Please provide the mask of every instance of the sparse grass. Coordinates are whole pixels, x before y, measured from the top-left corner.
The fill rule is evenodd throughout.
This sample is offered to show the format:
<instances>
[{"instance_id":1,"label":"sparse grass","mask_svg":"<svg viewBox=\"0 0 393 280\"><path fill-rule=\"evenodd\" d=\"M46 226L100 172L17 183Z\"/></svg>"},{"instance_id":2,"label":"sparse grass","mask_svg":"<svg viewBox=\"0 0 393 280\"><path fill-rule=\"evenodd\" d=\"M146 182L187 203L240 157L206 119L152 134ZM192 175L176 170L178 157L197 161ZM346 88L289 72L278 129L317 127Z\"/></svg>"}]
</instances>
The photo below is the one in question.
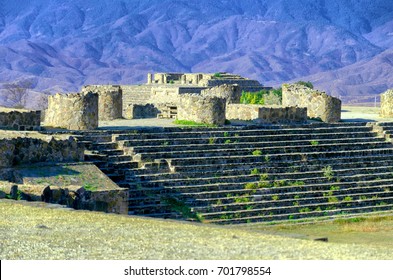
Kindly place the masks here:
<instances>
[{"instance_id":1,"label":"sparse grass","mask_svg":"<svg viewBox=\"0 0 393 280\"><path fill-rule=\"evenodd\" d=\"M173 123L177 125L186 126L190 126L207 127L218 127L215 125L207 124L203 123L199 123L194 121L184 120L174 120Z\"/></svg>"},{"instance_id":2,"label":"sparse grass","mask_svg":"<svg viewBox=\"0 0 393 280\"><path fill-rule=\"evenodd\" d=\"M261 150L254 150L252 153L252 155L257 156L261 156L262 154Z\"/></svg>"},{"instance_id":3,"label":"sparse grass","mask_svg":"<svg viewBox=\"0 0 393 280\"><path fill-rule=\"evenodd\" d=\"M260 180L263 181L268 180L269 179L269 175L266 173L264 173L260 175Z\"/></svg>"},{"instance_id":4,"label":"sparse grass","mask_svg":"<svg viewBox=\"0 0 393 280\"><path fill-rule=\"evenodd\" d=\"M278 195L274 195L271 197L273 201L278 201L279 200L279 196Z\"/></svg>"},{"instance_id":5,"label":"sparse grass","mask_svg":"<svg viewBox=\"0 0 393 280\"><path fill-rule=\"evenodd\" d=\"M322 169L323 175L326 179L331 180L334 178L334 174L333 170L331 166L327 166L323 168Z\"/></svg>"},{"instance_id":6,"label":"sparse grass","mask_svg":"<svg viewBox=\"0 0 393 280\"><path fill-rule=\"evenodd\" d=\"M98 188L95 186L89 183L87 183L83 185L83 188L88 191L96 191Z\"/></svg>"},{"instance_id":7,"label":"sparse grass","mask_svg":"<svg viewBox=\"0 0 393 280\"><path fill-rule=\"evenodd\" d=\"M230 141L232 140L228 139L223 142L226 144L230 144L232 142Z\"/></svg>"},{"instance_id":8,"label":"sparse grass","mask_svg":"<svg viewBox=\"0 0 393 280\"><path fill-rule=\"evenodd\" d=\"M278 181L274 181L273 184L274 187L280 187L285 186L287 185L287 181L283 180L276 180Z\"/></svg>"},{"instance_id":9,"label":"sparse grass","mask_svg":"<svg viewBox=\"0 0 393 280\"><path fill-rule=\"evenodd\" d=\"M249 182L251 183L246 183L244 187L246 189L250 190L254 190L259 188L259 185L256 183L255 183Z\"/></svg>"},{"instance_id":10,"label":"sparse grass","mask_svg":"<svg viewBox=\"0 0 393 280\"><path fill-rule=\"evenodd\" d=\"M209 140L208 140L210 145L216 144L215 143L216 139L214 138L209 138Z\"/></svg>"},{"instance_id":11,"label":"sparse grass","mask_svg":"<svg viewBox=\"0 0 393 280\"><path fill-rule=\"evenodd\" d=\"M319 144L319 142L315 140L311 140L310 143L312 146L318 146Z\"/></svg>"},{"instance_id":12,"label":"sparse grass","mask_svg":"<svg viewBox=\"0 0 393 280\"><path fill-rule=\"evenodd\" d=\"M305 185L305 182L303 181L296 181L292 183L291 184L291 185L296 186L301 186Z\"/></svg>"},{"instance_id":13,"label":"sparse grass","mask_svg":"<svg viewBox=\"0 0 393 280\"><path fill-rule=\"evenodd\" d=\"M256 168L255 168L251 170L250 174L253 175L258 175L259 174L259 170Z\"/></svg>"},{"instance_id":14,"label":"sparse grass","mask_svg":"<svg viewBox=\"0 0 393 280\"><path fill-rule=\"evenodd\" d=\"M245 196L238 196L240 197L236 197L234 200L235 203L246 203L250 202L250 198Z\"/></svg>"}]
</instances>

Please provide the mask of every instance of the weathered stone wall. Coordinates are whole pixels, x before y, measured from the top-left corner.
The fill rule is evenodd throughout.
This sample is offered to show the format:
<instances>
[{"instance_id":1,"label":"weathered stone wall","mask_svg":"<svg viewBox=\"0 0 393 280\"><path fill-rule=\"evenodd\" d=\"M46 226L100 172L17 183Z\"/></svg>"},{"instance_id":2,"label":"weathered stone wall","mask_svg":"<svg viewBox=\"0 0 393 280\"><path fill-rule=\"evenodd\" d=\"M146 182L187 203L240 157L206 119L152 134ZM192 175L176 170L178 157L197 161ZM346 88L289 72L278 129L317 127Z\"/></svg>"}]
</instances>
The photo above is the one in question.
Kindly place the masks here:
<instances>
[{"instance_id":1,"label":"weathered stone wall","mask_svg":"<svg viewBox=\"0 0 393 280\"><path fill-rule=\"evenodd\" d=\"M18 164L40 162L63 162L84 161L84 145L78 142L72 137L67 138L62 140L51 137L47 137L46 139L33 138L29 137L24 138L20 137L15 138L5 139L0 139L0 168L8 168Z\"/></svg>"},{"instance_id":2,"label":"weathered stone wall","mask_svg":"<svg viewBox=\"0 0 393 280\"><path fill-rule=\"evenodd\" d=\"M341 119L341 100L334 97L328 95L324 92L320 92L316 90L311 89L305 86L295 84L289 85L284 84L282 87L283 94L282 105L287 107L290 106L306 107L307 111L308 117L313 118L319 118L323 121L328 123L339 122Z\"/></svg>"},{"instance_id":3,"label":"weathered stone wall","mask_svg":"<svg viewBox=\"0 0 393 280\"><path fill-rule=\"evenodd\" d=\"M116 85L105 85L101 86L97 85L87 86L83 87L82 92L83 93L93 92L98 94L98 99L99 121L108 121L122 118L123 105L122 90L120 86Z\"/></svg>"},{"instance_id":4,"label":"weathered stone wall","mask_svg":"<svg viewBox=\"0 0 393 280\"><path fill-rule=\"evenodd\" d=\"M16 130L40 130L41 115L41 111L23 111L13 110L11 111L0 111L0 128L6 128Z\"/></svg>"},{"instance_id":5,"label":"weathered stone wall","mask_svg":"<svg viewBox=\"0 0 393 280\"><path fill-rule=\"evenodd\" d=\"M69 94L65 95L57 94L49 97L48 102L48 107L45 118L45 125L48 126L63 128L73 130L83 130L96 129L98 126L98 94L90 92L85 94L81 93Z\"/></svg>"},{"instance_id":6,"label":"weathered stone wall","mask_svg":"<svg viewBox=\"0 0 393 280\"><path fill-rule=\"evenodd\" d=\"M302 123L307 121L307 108L291 107L271 106L267 106L239 104L227 104L226 115L226 119L231 120L240 120L253 121L257 123Z\"/></svg>"},{"instance_id":7,"label":"weathered stone wall","mask_svg":"<svg viewBox=\"0 0 393 280\"><path fill-rule=\"evenodd\" d=\"M203 90L201 91L202 96L207 96L225 98L227 103L227 104L234 103L240 103L240 99L242 94L242 92L239 86L235 85L229 85L225 84L223 85L222 85Z\"/></svg>"},{"instance_id":8,"label":"weathered stone wall","mask_svg":"<svg viewBox=\"0 0 393 280\"><path fill-rule=\"evenodd\" d=\"M178 113L177 118L180 120L187 120L202 123L216 125L224 125L225 121L226 100L224 98L203 96L195 94L185 94L180 97L180 102L178 106Z\"/></svg>"},{"instance_id":9,"label":"weathered stone wall","mask_svg":"<svg viewBox=\"0 0 393 280\"><path fill-rule=\"evenodd\" d=\"M93 191L86 190L84 187L71 185L62 187L56 186L34 185L18 185L14 183L2 181L4 182L0 182L0 198L9 197L13 199L21 199L31 201L41 201L63 205L76 209L80 209L94 211L100 211L108 213L124 214L128 214L128 189L120 188L106 189L102 190L100 189Z\"/></svg>"},{"instance_id":10,"label":"weathered stone wall","mask_svg":"<svg viewBox=\"0 0 393 280\"><path fill-rule=\"evenodd\" d=\"M124 117L127 119L136 119L151 118L155 118L160 111L155 105L151 104L143 104L145 105L139 104L129 104L126 109Z\"/></svg>"},{"instance_id":11,"label":"weathered stone wall","mask_svg":"<svg viewBox=\"0 0 393 280\"><path fill-rule=\"evenodd\" d=\"M388 118L393 117L393 89L390 89L385 92L381 94L381 107L380 116L383 117Z\"/></svg>"}]
</instances>

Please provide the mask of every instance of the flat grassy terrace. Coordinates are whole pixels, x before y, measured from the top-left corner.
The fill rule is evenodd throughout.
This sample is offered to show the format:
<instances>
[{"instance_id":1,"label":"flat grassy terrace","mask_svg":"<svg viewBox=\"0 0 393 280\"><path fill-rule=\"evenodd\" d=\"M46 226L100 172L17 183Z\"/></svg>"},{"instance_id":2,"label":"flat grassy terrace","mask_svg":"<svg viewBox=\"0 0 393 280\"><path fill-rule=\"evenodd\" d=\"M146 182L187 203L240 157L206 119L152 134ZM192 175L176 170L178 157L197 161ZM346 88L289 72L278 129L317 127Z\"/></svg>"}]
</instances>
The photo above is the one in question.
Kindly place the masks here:
<instances>
[{"instance_id":1,"label":"flat grassy terrace","mask_svg":"<svg viewBox=\"0 0 393 280\"><path fill-rule=\"evenodd\" d=\"M251 230L190 223L169 220L151 219L132 216L124 216L85 211L76 211L48 204L4 200L0 201L0 259L90 259L94 260L109 259L170 259L270 259L274 260L289 259L393 259L393 253L390 246L378 246L366 244L344 244L328 243L297 239L258 232Z\"/></svg>"}]
</instances>

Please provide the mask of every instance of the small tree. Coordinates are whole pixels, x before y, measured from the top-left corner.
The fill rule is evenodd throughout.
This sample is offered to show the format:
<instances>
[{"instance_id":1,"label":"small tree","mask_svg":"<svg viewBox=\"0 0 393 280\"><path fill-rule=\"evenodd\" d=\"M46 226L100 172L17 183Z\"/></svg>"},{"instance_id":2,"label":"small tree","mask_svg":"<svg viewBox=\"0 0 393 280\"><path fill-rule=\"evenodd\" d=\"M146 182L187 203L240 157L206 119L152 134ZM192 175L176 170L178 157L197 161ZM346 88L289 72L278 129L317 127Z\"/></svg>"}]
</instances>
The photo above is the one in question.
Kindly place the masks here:
<instances>
[{"instance_id":1,"label":"small tree","mask_svg":"<svg viewBox=\"0 0 393 280\"><path fill-rule=\"evenodd\" d=\"M304 82L306 81L299 81L297 82L296 83L296 84L305 86L311 89L315 88L314 87L313 85L310 81Z\"/></svg>"},{"instance_id":2,"label":"small tree","mask_svg":"<svg viewBox=\"0 0 393 280\"><path fill-rule=\"evenodd\" d=\"M32 89L32 82L28 80L22 80L24 81L20 81L11 83L7 83L3 85L3 89L4 88L6 92L6 96L8 103L10 103L12 107L21 109L26 107L27 96L30 89Z\"/></svg>"}]
</instances>

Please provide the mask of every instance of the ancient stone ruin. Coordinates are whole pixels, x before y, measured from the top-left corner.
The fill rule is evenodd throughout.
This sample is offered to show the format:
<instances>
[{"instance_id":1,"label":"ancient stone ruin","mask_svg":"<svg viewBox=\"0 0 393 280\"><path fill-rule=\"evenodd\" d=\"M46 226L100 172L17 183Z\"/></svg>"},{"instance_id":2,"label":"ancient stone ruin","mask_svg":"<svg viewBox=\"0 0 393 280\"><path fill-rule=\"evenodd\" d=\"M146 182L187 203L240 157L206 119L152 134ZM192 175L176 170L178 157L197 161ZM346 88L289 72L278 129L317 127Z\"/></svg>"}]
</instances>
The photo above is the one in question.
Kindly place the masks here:
<instances>
[{"instance_id":1,"label":"ancient stone ruin","mask_svg":"<svg viewBox=\"0 0 393 280\"><path fill-rule=\"evenodd\" d=\"M0 109L0 129L26 130L40 130L41 116L41 111L16 110L18 109L8 109L2 108L4 109Z\"/></svg>"},{"instance_id":2,"label":"ancient stone ruin","mask_svg":"<svg viewBox=\"0 0 393 280\"><path fill-rule=\"evenodd\" d=\"M303 123L307 122L307 109L302 107L293 107L271 106L248 105L246 104L228 104L226 112L226 119L231 120L238 120L253 121L257 123Z\"/></svg>"},{"instance_id":3,"label":"ancient stone ruin","mask_svg":"<svg viewBox=\"0 0 393 280\"><path fill-rule=\"evenodd\" d=\"M177 118L181 120L187 120L196 122L221 126L225 124L226 99L218 97L203 96L195 94L186 94L181 96L178 108Z\"/></svg>"},{"instance_id":4,"label":"ancient stone ruin","mask_svg":"<svg viewBox=\"0 0 393 280\"><path fill-rule=\"evenodd\" d=\"M386 118L393 117L393 89L390 89L381 94L381 107L380 116Z\"/></svg>"},{"instance_id":5,"label":"ancient stone ruin","mask_svg":"<svg viewBox=\"0 0 393 280\"><path fill-rule=\"evenodd\" d=\"M324 92L317 91L305 86L297 84L284 84L282 87L282 106L291 106L306 107L307 111L308 117L312 118L316 118L328 123L339 122L341 119L341 100L334 97L328 95Z\"/></svg>"},{"instance_id":6,"label":"ancient stone ruin","mask_svg":"<svg viewBox=\"0 0 393 280\"><path fill-rule=\"evenodd\" d=\"M98 95L98 113L99 121L108 121L122 118L123 110L123 105L122 90L120 86L115 85L111 85L105 86L99 86L83 87L81 91L82 93L86 94L90 92L97 93Z\"/></svg>"},{"instance_id":7,"label":"ancient stone ruin","mask_svg":"<svg viewBox=\"0 0 393 280\"><path fill-rule=\"evenodd\" d=\"M9 129L29 129L33 127L23 123L23 118L12 112L2 119L4 129L0 135L0 198L39 200L81 209L224 224L323 219L377 212L386 213L393 208L392 170L393 166L392 123L353 123L339 122L341 102L323 93L296 85L284 85L284 106L266 106L239 104L241 90L249 81L245 79L243 84L219 84L224 80L230 80L228 76L196 74L162 75L149 75L148 84L140 86L87 86L80 93L50 96L45 124L39 132L13 131ZM108 121L125 116L129 118L158 117L174 118L217 125L213 127L145 127L97 129L100 120ZM383 115L391 113L392 90L382 96ZM248 120L247 125L236 123L224 126L225 120ZM148 98L138 98L137 87L142 88ZM308 122L307 115L325 122ZM32 112L33 121L38 122L38 113ZM54 131L45 125L59 128ZM249 87L256 85L251 81Z\"/></svg>"},{"instance_id":8,"label":"ancient stone ruin","mask_svg":"<svg viewBox=\"0 0 393 280\"><path fill-rule=\"evenodd\" d=\"M176 118L177 114L177 107L181 105L179 103L182 96L188 94L195 94L207 96L225 97L228 103L239 103L242 91L258 91L266 88L257 81L244 78L238 75L223 73L210 74L202 73L163 73L149 74L147 75L147 83L140 85L123 85L117 86L122 93L122 117L127 119L142 118L150 118L155 116ZM109 86L93 85L83 87L82 92L95 92L100 95L108 89Z\"/></svg>"},{"instance_id":9,"label":"ancient stone ruin","mask_svg":"<svg viewBox=\"0 0 393 280\"><path fill-rule=\"evenodd\" d=\"M73 130L83 130L96 129L98 126L98 94L89 92L85 93L63 94L57 94L49 97L48 102L48 108L45 114L45 125L48 126Z\"/></svg>"}]
</instances>

